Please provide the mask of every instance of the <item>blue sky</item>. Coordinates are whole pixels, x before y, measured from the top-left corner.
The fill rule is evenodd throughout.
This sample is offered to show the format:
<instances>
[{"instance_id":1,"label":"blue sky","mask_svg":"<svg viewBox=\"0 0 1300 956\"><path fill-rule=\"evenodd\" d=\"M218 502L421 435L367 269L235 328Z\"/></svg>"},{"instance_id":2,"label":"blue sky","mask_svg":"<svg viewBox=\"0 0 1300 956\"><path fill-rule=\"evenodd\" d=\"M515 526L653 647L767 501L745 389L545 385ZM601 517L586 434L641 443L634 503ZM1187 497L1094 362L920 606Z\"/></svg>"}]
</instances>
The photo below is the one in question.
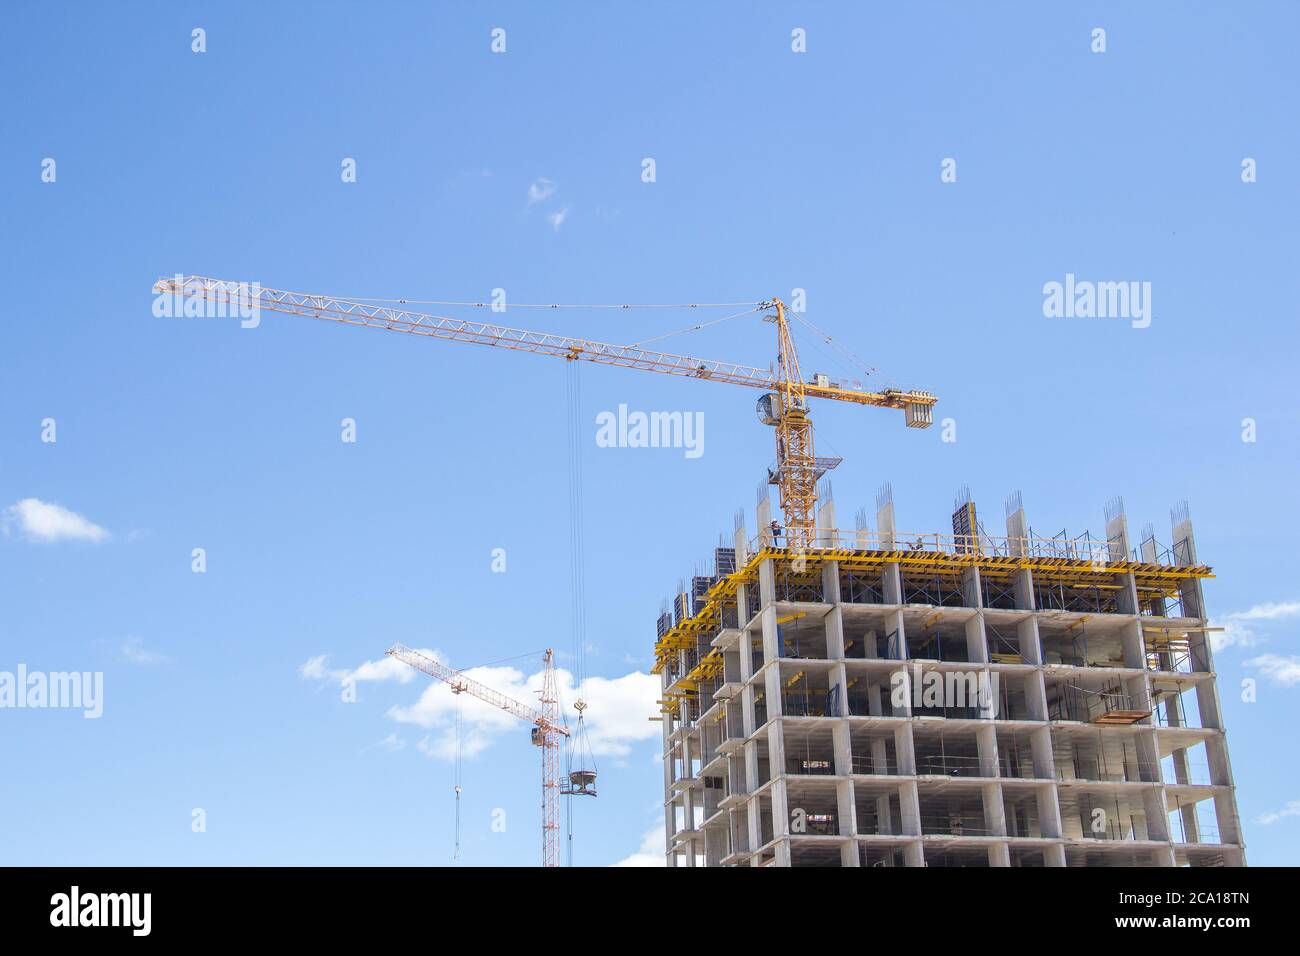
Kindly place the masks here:
<instances>
[{"instance_id":1,"label":"blue sky","mask_svg":"<svg viewBox=\"0 0 1300 956\"><path fill-rule=\"evenodd\" d=\"M11 822L0 861L35 864L448 864L454 837L446 709L416 681L362 680L349 704L334 681L401 640L466 667L556 647L571 668L565 363L267 315L259 328L154 317L149 286L159 275L190 272L335 295L481 300L503 287L514 302L732 302L807 291L807 317L894 381L934 389L958 439L904 429L894 412L817 407L819 449L846 457L833 482L843 522L892 480L901 528L944 531L957 487L969 485L987 524L1000 525L1002 498L1019 488L1035 529L1101 532L1103 502L1122 494L1134 533L1148 520L1167 542L1169 506L1189 501L1202 559L1217 569L1206 598L1234 641L1216 657L1250 862L1293 863L1300 840L1300 784L1284 729L1300 704L1295 549L1297 247L1295 5L1125 4L710 5L173 3L64 6L8 5L1 39L4 322L0 324L0 508L53 503L108 533L100 539L59 512L10 511L0 542L0 669L103 671L106 712L3 711L0 814ZM589 675L607 679L600 798L577 807L576 862L606 864L634 855L661 817L657 730L636 709L660 601L704 558L753 492L773 449L751 410L757 393L593 366L582 369ZM530 865L538 858L536 756L524 728L471 722L481 735L463 765L461 863ZM1065 277L1152 283L1152 322L1044 318L1042 287ZM596 447L594 416L618 407L703 413L706 451ZM698 315L514 311L511 323L613 341L637 341L690 324ZM773 329L750 317L661 343L667 349L767 366ZM511 686L536 670L526 658L490 675ZM808 339L804 365L839 372ZM1238 699L1245 677L1259 680L1257 702ZM791 29L806 29L807 53L791 52ZM340 441L341 419L356 419L358 441ZM1106 53L1090 52L1093 28L1107 30ZM492 573L492 549L507 549L507 572ZM943 159L957 160L957 182L940 182ZM193 548L206 549L207 573L191 572ZM506 53L489 50L494 27L506 29ZM206 53L191 52L193 28L206 30ZM191 832L192 809L206 811L206 833ZM343 159L356 160L357 182L341 181Z\"/></svg>"}]
</instances>

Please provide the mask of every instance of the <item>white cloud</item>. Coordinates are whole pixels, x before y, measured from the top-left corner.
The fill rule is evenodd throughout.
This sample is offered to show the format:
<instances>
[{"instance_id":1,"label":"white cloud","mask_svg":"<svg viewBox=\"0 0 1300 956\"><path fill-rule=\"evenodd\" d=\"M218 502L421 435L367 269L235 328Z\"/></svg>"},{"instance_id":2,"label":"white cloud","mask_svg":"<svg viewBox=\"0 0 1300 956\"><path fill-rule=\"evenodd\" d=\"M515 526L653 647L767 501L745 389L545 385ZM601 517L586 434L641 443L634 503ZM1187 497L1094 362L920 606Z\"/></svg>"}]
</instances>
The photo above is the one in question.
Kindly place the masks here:
<instances>
[{"instance_id":1,"label":"white cloud","mask_svg":"<svg viewBox=\"0 0 1300 956\"><path fill-rule=\"evenodd\" d=\"M661 736L660 724L649 719L659 714L660 678L652 674L636 671L617 678L589 677L582 682L579 696L570 691L563 697L570 702L580 696L587 704L586 721L591 748L596 755L625 756L630 752L632 744ZM560 671L561 687L565 688L565 679L570 686L573 678L567 671Z\"/></svg>"},{"instance_id":2,"label":"white cloud","mask_svg":"<svg viewBox=\"0 0 1300 956\"><path fill-rule=\"evenodd\" d=\"M1300 683L1300 656L1283 656L1272 654L1266 654L1244 661L1244 666L1257 668L1264 672L1265 676L1274 682L1287 686L1292 686Z\"/></svg>"},{"instance_id":3,"label":"white cloud","mask_svg":"<svg viewBox=\"0 0 1300 956\"><path fill-rule=\"evenodd\" d=\"M556 680L560 698L564 702L571 731L575 726L571 703L580 697L587 703L585 722L588 743L594 756L622 757L630 753L633 744L659 736L659 725L648 719L657 713L660 682L656 676L636 671L618 678L589 677L575 693L571 671L556 669ZM453 759L456 751L455 714L459 706L461 715L461 754L468 758L483 752L503 734L519 731L525 726L519 718L468 694L455 694L448 684L433 680L413 705L390 707L389 716L397 722L414 724L432 731L420 747L424 753L446 760ZM541 670L528 677L514 667L470 667L464 675L524 704L535 707L542 682Z\"/></svg>"},{"instance_id":4,"label":"white cloud","mask_svg":"<svg viewBox=\"0 0 1300 956\"><path fill-rule=\"evenodd\" d=\"M354 682L374 681L381 682L392 680L404 684L413 681L416 671L395 658L386 656L377 660L365 662L353 670L329 668L327 655L318 655L307 660L298 669L303 679L342 683L350 678ZM436 652L425 649L420 652L439 661L443 661L442 656Z\"/></svg>"},{"instance_id":5,"label":"white cloud","mask_svg":"<svg viewBox=\"0 0 1300 956\"><path fill-rule=\"evenodd\" d=\"M393 732L371 746L391 752L399 751L406 747L406 741Z\"/></svg>"},{"instance_id":6,"label":"white cloud","mask_svg":"<svg viewBox=\"0 0 1300 956\"><path fill-rule=\"evenodd\" d=\"M548 215L547 219L554 231L558 232L565 221L569 210L565 207L559 211Z\"/></svg>"},{"instance_id":7,"label":"white cloud","mask_svg":"<svg viewBox=\"0 0 1300 956\"><path fill-rule=\"evenodd\" d=\"M8 507L3 512L5 530L16 526L24 536L33 541L49 543L65 540L74 540L98 543L108 539L110 535L108 531L83 517L57 504L44 502L35 498L26 498Z\"/></svg>"},{"instance_id":8,"label":"white cloud","mask_svg":"<svg viewBox=\"0 0 1300 956\"><path fill-rule=\"evenodd\" d=\"M1300 601L1296 602L1276 602L1257 605L1244 612L1239 612L1228 616L1231 618L1245 620L1274 620L1292 617L1300 615Z\"/></svg>"},{"instance_id":9,"label":"white cloud","mask_svg":"<svg viewBox=\"0 0 1300 956\"><path fill-rule=\"evenodd\" d=\"M416 677L416 670L395 658L386 656L378 660L365 662L349 674L357 682L366 681L380 682L394 680L403 684L411 682ZM424 654L438 660L442 659L432 651L424 650Z\"/></svg>"},{"instance_id":10,"label":"white cloud","mask_svg":"<svg viewBox=\"0 0 1300 956\"><path fill-rule=\"evenodd\" d=\"M659 737L659 725L648 719L658 713L659 677L638 671L616 678L588 677L575 692L573 673L563 669L555 669L557 687L571 730L576 722L571 703L580 697L586 702L585 721L587 740L593 755L619 758L630 754L633 744ZM527 726L521 719L468 693L455 694L449 684L428 677L418 698L409 704L391 706L387 716L398 723L415 725L429 732L416 745L420 751L438 759L453 760L457 749L457 712L460 716L460 751L463 757L472 757L488 749L497 739L508 733L524 731ZM414 669L392 657L366 662L354 669L330 668L327 655L318 655L298 666L303 679L335 683L390 680L405 684L419 676ZM537 708L542 681L542 670L527 676L516 667L496 665L470 668L462 672L465 676L530 707ZM420 652L445 664L444 654L423 648Z\"/></svg>"},{"instance_id":11,"label":"white cloud","mask_svg":"<svg viewBox=\"0 0 1300 956\"><path fill-rule=\"evenodd\" d=\"M1249 647L1258 643L1259 637L1255 631L1239 621L1226 618L1210 622L1212 626L1222 627L1222 631L1210 631L1211 648L1216 652L1229 647Z\"/></svg>"},{"instance_id":12,"label":"white cloud","mask_svg":"<svg viewBox=\"0 0 1300 956\"><path fill-rule=\"evenodd\" d=\"M1244 611L1231 613L1213 621L1212 624L1222 627L1223 631L1211 632L1211 645L1213 650L1217 651L1231 646L1250 647L1260 642L1261 638L1250 624L1252 622L1272 622L1300 616L1300 600L1291 602L1272 602L1256 605Z\"/></svg>"},{"instance_id":13,"label":"white cloud","mask_svg":"<svg viewBox=\"0 0 1300 956\"><path fill-rule=\"evenodd\" d=\"M537 203L545 201L553 196L558 188L555 183L544 177L539 177L530 184L528 192L528 205L531 206Z\"/></svg>"},{"instance_id":14,"label":"white cloud","mask_svg":"<svg viewBox=\"0 0 1300 956\"><path fill-rule=\"evenodd\" d=\"M333 672L326 669L327 656L321 655L311 658L299 666L299 673L305 679L319 680L328 678L337 673L347 674L344 672Z\"/></svg>"},{"instance_id":15,"label":"white cloud","mask_svg":"<svg viewBox=\"0 0 1300 956\"><path fill-rule=\"evenodd\" d=\"M637 851L613 864L616 867L666 867L666 838L664 826L660 824L645 833L640 846Z\"/></svg>"},{"instance_id":16,"label":"white cloud","mask_svg":"<svg viewBox=\"0 0 1300 956\"><path fill-rule=\"evenodd\" d=\"M1300 800L1294 800L1288 802L1282 810L1268 813L1261 815L1256 821L1262 825L1270 825L1288 817L1300 816Z\"/></svg>"},{"instance_id":17,"label":"white cloud","mask_svg":"<svg viewBox=\"0 0 1300 956\"><path fill-rule=\"evenodd\" d=\"M122 657L133 663L145 665L170 662L170 658L162 653L150 650L144 647L143 639L139 637L130 637L123 641L120 650Z\"/></svg>"}]
</instances>

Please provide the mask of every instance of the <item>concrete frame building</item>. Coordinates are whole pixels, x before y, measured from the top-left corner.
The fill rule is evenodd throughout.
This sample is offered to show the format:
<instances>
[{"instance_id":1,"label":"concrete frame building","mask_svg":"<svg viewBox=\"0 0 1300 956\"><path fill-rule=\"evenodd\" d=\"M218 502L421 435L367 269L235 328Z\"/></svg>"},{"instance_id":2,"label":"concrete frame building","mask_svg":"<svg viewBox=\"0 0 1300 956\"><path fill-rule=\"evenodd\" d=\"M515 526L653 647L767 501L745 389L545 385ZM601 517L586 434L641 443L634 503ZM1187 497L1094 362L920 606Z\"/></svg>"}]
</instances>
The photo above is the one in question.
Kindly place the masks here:
<instances>
[{"instance_id":1,"label":"concrete frame building","mask_svg":"<svg viewBox=\"0 0 1300 956\"><path fill-rule=\"evenodd\" d=\"M1149 530L1132 550L1121 502L1108 505L1106 537L1036 536L1016 495L1008 502L1005 536L988 536L967 493L959 497L951 534L896 532L892 495L887 487L879 497L875 531L860 511L855 531L837 531L829 488L818 515L818 547L797 555L765 533L750 539L738 514L733 548L718 548L712 573L695 577L657 622L656 671L661 675L667 864L671 866L1239 866L1246 861L1200 583L1212 571L1199 563L1186 508L1173 514L1172 544L1164 548ZM768 530L771 514L765 488L760 495L756 525Z\"/></svg>"}]
</instances>

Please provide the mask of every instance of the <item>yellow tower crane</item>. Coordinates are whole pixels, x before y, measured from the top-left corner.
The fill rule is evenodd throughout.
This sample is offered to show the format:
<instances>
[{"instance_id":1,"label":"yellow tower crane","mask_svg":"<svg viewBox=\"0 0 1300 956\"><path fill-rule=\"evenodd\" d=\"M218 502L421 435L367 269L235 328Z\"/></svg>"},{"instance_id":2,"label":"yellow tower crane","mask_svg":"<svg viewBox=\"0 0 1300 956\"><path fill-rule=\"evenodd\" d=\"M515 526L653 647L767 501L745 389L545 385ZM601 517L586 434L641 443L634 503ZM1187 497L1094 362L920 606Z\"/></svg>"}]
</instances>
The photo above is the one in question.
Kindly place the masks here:
<instances>
[{"instance_id":1,"label":"yellow tower crane","mask_svg":"<svg viewBox=\"0 0 1300 956\"><path fill-rule=\"evenodd\" d=\"M560 798L565 789L560 779L560 738L571 736L560 720L552 650L546 649L543 661L543 681L539 696L540 710L520 702L404 645L395 644L385 654L449 685L455 694L467 693L534 725L531 741L542 749L542 813L543 867L556 867L560 865Z\"/></svg>"},{"instance_id":2,"label":"yellow tower crane","mask_svg":"<svg viewBox=\"0 0 1300 956\"><path fill-rule=\"evenodd\" d=\"M180 275L158 279L155 293L204 300L224 309L236 305L409 334L496 347L750 387L766 391L757 404L760 420L776 428L776 463L768 479L778 487L789 547L797 551L810 549L816 542L817 480L840 459L816 457L807 399L815 398L903 410L907 427L925 428L932 424L936 396L929 391L888 388L878 391L853 389L834 384L825 375L803 380L783 301L776 299L755 303L777 327L777 370L648 350L632 345L618 345L410 311L388 305L368 304L329 296L283 291L202 276Z\"/></svg>"}]
</instances>

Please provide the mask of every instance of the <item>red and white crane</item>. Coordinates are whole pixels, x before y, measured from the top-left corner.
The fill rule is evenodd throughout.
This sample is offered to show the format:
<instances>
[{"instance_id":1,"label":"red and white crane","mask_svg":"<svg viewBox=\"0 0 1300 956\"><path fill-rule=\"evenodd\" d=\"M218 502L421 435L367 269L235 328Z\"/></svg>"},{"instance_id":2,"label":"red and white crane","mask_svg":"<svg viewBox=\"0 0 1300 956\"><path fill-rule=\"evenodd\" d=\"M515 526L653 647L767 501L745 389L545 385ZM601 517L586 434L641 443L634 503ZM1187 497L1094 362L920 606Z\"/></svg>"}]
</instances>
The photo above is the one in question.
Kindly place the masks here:
<instances>
[{"instance_id":1,"label":"red and white crane","mask_svg":"<svg viewBox=\"0 0 1300 956\"><path fill-rule=\"evenodd\" d=\"M542 824L543 866L551 867L560 866L561 829L560 818L560 797L563 791L560 775L560 753L561 737L570 737L569 730L560 723L560 711L551 648L545 651L543 659L543 679L539 697L540 709L522 703L445 665L430 657L401 644L395 644L385 654L449 685L455 694L467 693L532 724L532 743L542 749Z\"/></svg>"}]
</instances>

